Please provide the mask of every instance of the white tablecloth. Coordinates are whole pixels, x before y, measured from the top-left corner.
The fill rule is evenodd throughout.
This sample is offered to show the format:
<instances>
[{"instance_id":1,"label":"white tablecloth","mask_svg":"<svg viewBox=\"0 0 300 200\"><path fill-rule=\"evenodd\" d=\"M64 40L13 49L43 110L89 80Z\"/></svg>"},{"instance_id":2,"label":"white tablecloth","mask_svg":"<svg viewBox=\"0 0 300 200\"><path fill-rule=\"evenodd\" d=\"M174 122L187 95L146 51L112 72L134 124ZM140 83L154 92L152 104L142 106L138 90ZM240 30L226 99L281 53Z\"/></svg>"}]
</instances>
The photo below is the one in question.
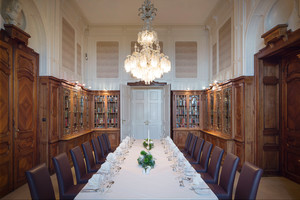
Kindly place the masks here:
<instances>
[{"instance_id":1,"label":"white tablecloth","mask_svg":"<svg viewBox=\"0 0 300 200\"><path fill-rule=\"evenodd\" d=\"M203 190L203 194L198 194L191 190L190 189L190 183L184 180L185 187L180 187L178 179L177 180L178 174L171 169L172 162L168 161L167 156L164 152L164 148L159 140L154 140L155 147L151 150L151 153L156 160L156 164L149 174L143 174L142 172L143 168L140 167L137 162L141 150L145 150L142 144L142 140L136 140L133 145L129 150L129 153L121 166L122 168L118 174L117 173L113 179L114 183L108 191L104 193L98 192L85 192L81 191L76 197L75 199L143 199L218 199L210 189ZM83 189L88 189L87 184Z\"/></svg>"}]
</instances>

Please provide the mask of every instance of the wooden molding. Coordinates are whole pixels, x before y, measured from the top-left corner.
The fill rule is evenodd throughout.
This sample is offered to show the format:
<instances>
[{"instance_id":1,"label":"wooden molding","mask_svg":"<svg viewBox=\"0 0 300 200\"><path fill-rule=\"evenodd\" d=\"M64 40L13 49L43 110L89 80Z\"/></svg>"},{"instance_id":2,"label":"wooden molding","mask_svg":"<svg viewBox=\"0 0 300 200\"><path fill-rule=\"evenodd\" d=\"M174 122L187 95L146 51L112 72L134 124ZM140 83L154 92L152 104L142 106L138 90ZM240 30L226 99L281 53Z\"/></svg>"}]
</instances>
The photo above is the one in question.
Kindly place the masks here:
<instances>
[{"instance_id":1,"label":"wooden molding","mask_svg":"<svg viewBox=\"0 0 300 200\"><path fill-rule=\"evenodd\" d=\"M265 39L264 40L264 44L266 45L270 44L271 48L273 46L272 42L273 43L277 41L282 38L285 40L287 40L287 24L280 24L276 26L262 35L261 38Z\"/></svg>"},{"instance_id":2,"label":"wooden molding","mask_svg":"<svg viewBox=\"0 0 300 200\"><path fill-rule=\"evenodd\" d=\"M26 43L24 44L28 45L28 40L31 36L25 32L21 29L14 25L10 24L4 24L5 29L10 37L13 39L16 39L20 41Z\"/></svg>"},{"instance_id":3,"label":"wooden molding","mask_svg":"<svg viewBox=\"0 0 300 200\"><path fill-rule=\"evenodd\" d=\"M274 136L279 135L279 131L277 129L273 128L268 128L263 130L263 135L265 135Z\"/></svg>"},{"instance_id":4,"label":"wooden molding","mask_svg":"<svg viewBox=\"0 0 300 200\"><path fill-rule=\"evenodd\" d=\"M263 150L266 151L279 151L280 148L278 144L264 144L263 146Z\"/></svg>"},{"instance_id":5,"label":"wooden molding","mask_svg":"<svg viewBox=\"0 0 300 200\"><path fill-rule=\"evenodd\" d=\"M266 85L277 85L279 83L279 79L277 77L273 76L264 76L263 79L263 84Z\"/></svg>"},{"instance_id":6,"label":"wooden molding","mask_svg":"<svg viewBox=\"0 0 300 200\"><path fill-rule=\"evenodd\" d=\"M151 86L149 87L158 86L164 86L168 84L165 82L159 82L153 81L149 83L151 84L145 84L145 83L144 81L141 81L137 82L128 82L127 85L130 86L144 86L148 87Z\"/></svg>"}]
</instances>

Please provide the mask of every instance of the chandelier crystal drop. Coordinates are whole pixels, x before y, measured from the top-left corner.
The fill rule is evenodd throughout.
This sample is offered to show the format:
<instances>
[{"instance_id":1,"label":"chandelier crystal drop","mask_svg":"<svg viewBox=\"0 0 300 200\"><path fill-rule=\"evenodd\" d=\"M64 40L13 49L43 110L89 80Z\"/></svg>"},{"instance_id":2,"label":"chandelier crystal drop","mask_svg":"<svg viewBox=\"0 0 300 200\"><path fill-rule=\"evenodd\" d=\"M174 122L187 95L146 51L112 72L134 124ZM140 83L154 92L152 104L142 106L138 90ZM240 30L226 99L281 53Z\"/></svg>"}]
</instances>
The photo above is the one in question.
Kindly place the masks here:
<instances>
[{"instance_id":1,"label":"chandelier crystal drop","mask_svg":"<svg viewBox=\"0 0 300 200\"><path fill-rule=\"evenodd\" d=\"M139 15L144 22L142 31L138 33L138 42L141 48L142 49L138 48L136 44L132 55L128 55L124 63L124 65L126 72L130 72L133 76L146 82L144 84L150 84L154 79L162 77L163 73L168 73L171 69L171 63L168 57L162 53L160 49L159 42L156 31L152 30L152 21L156 15L157 10L151 2L150 0L145 0L140 9L139 7Z\"/></svg>"}]
</instances>

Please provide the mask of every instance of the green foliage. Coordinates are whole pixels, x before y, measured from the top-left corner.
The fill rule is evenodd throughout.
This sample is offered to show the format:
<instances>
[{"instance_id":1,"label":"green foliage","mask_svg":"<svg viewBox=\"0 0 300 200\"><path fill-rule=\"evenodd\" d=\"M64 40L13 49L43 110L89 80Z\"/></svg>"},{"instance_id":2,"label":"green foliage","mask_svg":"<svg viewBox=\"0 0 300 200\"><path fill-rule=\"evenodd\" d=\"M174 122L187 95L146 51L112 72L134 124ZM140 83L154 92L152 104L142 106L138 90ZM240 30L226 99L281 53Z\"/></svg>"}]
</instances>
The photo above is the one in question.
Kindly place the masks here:
<instances>
[{"instance_id":1,"label":"green foliage","mask_svg":"<svg viewBox=\"0 0 300 200\"><path fill-rule=\"evenodd\" d=\"M146 166L151 166L149 167L153 168L155 164L155 162L152 155L149 153L144 152L146 151L142 151L140 152L141 156L137 159L139 165L140 165L145 169L148 167Z\"/></svg>"},{"instance_id":2,"label":"green foliage","mask_svg":"<svg viewBox=\"0 0 300 200\"><path fill-rule=\"evenodd\" d=\"M150 139L149 144L149 150L150 150L154 147L154 143L153 143L152 139ZM148 144L148 139L145 139L143 143L143 145L147 150Z\"/></svg>"}]
</instances>

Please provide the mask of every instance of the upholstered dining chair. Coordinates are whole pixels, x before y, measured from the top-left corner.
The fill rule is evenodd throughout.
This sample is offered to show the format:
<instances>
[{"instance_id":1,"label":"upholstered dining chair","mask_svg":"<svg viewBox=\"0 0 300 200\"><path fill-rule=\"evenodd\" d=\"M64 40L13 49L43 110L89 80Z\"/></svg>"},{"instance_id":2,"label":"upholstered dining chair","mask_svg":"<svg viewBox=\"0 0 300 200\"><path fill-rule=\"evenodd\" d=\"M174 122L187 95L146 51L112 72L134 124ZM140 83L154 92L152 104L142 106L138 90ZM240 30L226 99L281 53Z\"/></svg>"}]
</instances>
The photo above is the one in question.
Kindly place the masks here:
<instances>
[{"instance_id":1,"label":"upholstered dining chair","mask_svg":"<svg viewBox=\"0 0 300 200\"><path fill-rule=\"evenodd\" d=\"M219 182L219 184L208 184L208 185L218 198L219 199L232 199L232 190L235 177L236 171L238 165L239 159L238 157L230 153L227 153L223 164Z\"/></svg>"},{"instance_id":2,"label":"upholstered dining chair","mask_svg":"<svg viewBox=\"0 0 300 200\"><path fill-rule=\"evenodd\" d=\"M96 138L98 138L98 142L99 142L102 154L102 157L105 158L106 158L106 157L108 154L108 149L106 145L105 141L102 135L101 135Z\"/></svg>"},{"instance_id":3,"label":"upholstered dining chair","mask_svg":"<svg viewBox=\"0 0 300 200\"><path fill-rule=\"evenodd\" d=\"M87 168L87 172L90 173L97 172L101 166L101 164L96 164L96 162L95 162L91 146L89 141L85 142L82 145L83 150L85 158Z\"/></svg>"},{"instance_id":4,"label":"upholstered dining chair","mask_svg":"<svg viewBox=\"0 0 300 200\"><path fill-rule=\"evenodd\" d=\"M57 178L59 189L59 193L60 199L74 199L84 186L86 184L80 184L74 185L73 176L71 171L71 167L66 153L62 153L52 158Z\"/></svg>"},{"instance_id":5,"label":"upholstered dining chair","mask_svg":"<svg viewBox=\"0 0 300 200\"><path fill-rule=\"evenodd\" d=\"M210 161L209 163L207 172L203 173L200 173L202 178L206 183L210 183L217 184L218 180L220 167L222 159L224 152L224 150L217 146L215 146L212 152Z\"/></svg>"},{"instance_id":6,"label":"upholstered dining chair","mask_svg":"<svg viewBox=\"0 0 300 200\"><path fill-rule=\"evenodd\" d=\"M206 141L205 142L203 148L201 157L200 158L199 163L195 164L192 164L192 165L196 171L200 173L204 173L207 172L208 164L209 159L212 147L212 144L210 142Z\"/></svg>"},{"instance_id":7,"label":"upholstered dining chair","mask_svg":"<svg viewBox=\"0 0 300 200\"><path fill-rule=\"evenodd\" d=\"M108 151L109 152L111 152L115 151L111 148L111 144L108 136L105 132L103 135L102 133L102 137L104 137L104 140L106 144Z\"/></svg>"},{"instance_id":8,"label":"upholstered dining chair","mask_svg":"<svg viewBox=\"0 0 300 200\"><path fill-rule=\"evenodd\" d=\"M103 156L102 158L102 153L101 148L99 142L97 138L93 138L92 141L91 139L92 145L94 152L96 164L103 164L105 162L105 158Z\"/></svg>"},{"instance_id":9,"label":"upholstered dining chair","mask_svg":"<svg viewBox=\"0 0 300 200\"><path fill-rule=\"evenodd\" d=\"M82 183L80 184L87 183L90 178L92 177L93 173L87 173L86 167L84 162L84 158L81 150L79 146L77 146L70 150L70 152L73 162L77 183Z\"/></svg>"},{"instance_id":10,"label":"upholstered dining chair","mask_svg":"<svg viewBox=\"0 0 300 200\"><path fill-rule=\"evenodd\" d=\"M25 172L27 179L32 199L35 200L42 200L44 199L55 200L55 195L54 191L49 172L45 164L46 163L43 163Z\"/></svg>"},{"instance_id":11,"label":"upholstered dining chair","mask_svg":"<svg viewBox=\"0 0 300 200\"><path fill-rule=\"evenodd\" d=\"M193 134L189 132L186 139L184 149L181 150L182 153L187 153L189 148L189 147L192 137Z\"/></svg>"},{"instance_id":12,"label":"upholstered dining chair","mask_svg":"<svg viewBox=\"0 0 300 200\"><path fill-rule=\"evenodd\" d=\"M187 158L190 157L192 157L192 156L194 152L195 147L198 137L194 135L192 135L192 137L188 150L188 152L183 155Z\"/></svg>"},{"instance_id":13,"label":"upholstered dining chair","mask_svg":"<svg viewBox=\"0 0 300 200\"><path fill-rule=\"evenodd\" d=\"M263 171L263 170L248 162L245 162L243 165L239 178L237 185L234 199L256 199L257 192L260 181Z\"/></svg>"},{"instance_id":14,"label":"upholstered dining chair","mask_svg":"<svg viewBox=\"0 0 300 200\"><path fill-rule=\"evenodd\" d=\"M193 153L192 157L187 158L187 159L191 164L195 164L199 163L200 158L202 149L203 147L204 140L202 138L196 137L198 138L196 143L194 152Z\"/></svg>"}]
</instances>

